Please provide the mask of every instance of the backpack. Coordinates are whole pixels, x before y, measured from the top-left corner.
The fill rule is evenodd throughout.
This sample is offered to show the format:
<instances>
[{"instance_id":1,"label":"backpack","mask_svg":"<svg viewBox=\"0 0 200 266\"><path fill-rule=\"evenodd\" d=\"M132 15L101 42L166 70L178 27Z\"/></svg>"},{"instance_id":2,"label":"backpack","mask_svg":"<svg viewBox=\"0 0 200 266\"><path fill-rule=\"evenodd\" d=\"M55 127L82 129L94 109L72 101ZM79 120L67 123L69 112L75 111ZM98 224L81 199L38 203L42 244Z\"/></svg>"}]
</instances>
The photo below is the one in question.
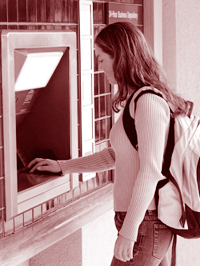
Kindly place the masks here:
<instances>
[{"instance_id":1,"label":"backpack","mask_svg":"<svg viewBox=\"0 0 200 266\"><path fill-rule=\"evenodd\" d=\"M175 236L174 245L174 249L176 244L176 235L186 238L200 238L200 118L191 114L192 108L187 116L178 115L174 119L171 115L169 133L163 162L162 173L165 178L157 183L156 194L158 218L171 229ZM137 134L133 118L129 115L129 106L130 102L134 97L135 111L136 109L137 101L143 94L152 93L164 98L160 91L149 87L143 87L130 96L126 104L123 115L123 123L125 131L131 143L137 151L138 150L137 139ZM173 113L172 109L170 108L171 113Z\"/></svg>"}]
</instances>

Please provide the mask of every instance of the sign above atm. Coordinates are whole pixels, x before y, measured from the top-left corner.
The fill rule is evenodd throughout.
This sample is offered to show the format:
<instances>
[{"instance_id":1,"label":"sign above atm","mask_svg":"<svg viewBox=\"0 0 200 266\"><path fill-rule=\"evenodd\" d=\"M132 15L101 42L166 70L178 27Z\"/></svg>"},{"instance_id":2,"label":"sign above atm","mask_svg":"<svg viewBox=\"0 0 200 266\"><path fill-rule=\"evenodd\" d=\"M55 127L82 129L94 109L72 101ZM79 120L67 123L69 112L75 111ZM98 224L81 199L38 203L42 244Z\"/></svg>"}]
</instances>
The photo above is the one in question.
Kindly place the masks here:
<instances>
[{"instance_id":1,"label":"sign above atm","mask_svg":"<svg viewBox=\"0 0 200 266\"><path fill-rule=\"evenodd\" d=\"M143 7L140 5L115 3L109 2L111 3L107 3L107 24L110 24L116 22L124 21L128 21L138 26L143 24Z\"/></svg>"}]
</instances>

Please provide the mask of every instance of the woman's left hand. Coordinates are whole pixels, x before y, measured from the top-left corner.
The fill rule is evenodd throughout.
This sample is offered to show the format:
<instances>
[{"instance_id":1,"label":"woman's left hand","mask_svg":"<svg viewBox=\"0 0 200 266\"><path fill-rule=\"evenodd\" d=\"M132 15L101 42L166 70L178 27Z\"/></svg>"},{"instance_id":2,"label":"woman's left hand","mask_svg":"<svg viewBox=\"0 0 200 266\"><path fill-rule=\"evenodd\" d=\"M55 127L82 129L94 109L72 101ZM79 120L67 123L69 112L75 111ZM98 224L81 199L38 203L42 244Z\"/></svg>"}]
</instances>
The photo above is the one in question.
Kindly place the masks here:
<instances>
[{"instance_id":1,"label":"woman's left hand","mask_svg":"<svg viewBox=\"0 0 200 266\"><path fill-rule=\"evenodd\" d=\"M134 241L131 240L122 236L121 237L120 233L115 243L114 254L117 259L125 262L128 261L133 258L133 251Z\"/></svg>"}]
</instances>

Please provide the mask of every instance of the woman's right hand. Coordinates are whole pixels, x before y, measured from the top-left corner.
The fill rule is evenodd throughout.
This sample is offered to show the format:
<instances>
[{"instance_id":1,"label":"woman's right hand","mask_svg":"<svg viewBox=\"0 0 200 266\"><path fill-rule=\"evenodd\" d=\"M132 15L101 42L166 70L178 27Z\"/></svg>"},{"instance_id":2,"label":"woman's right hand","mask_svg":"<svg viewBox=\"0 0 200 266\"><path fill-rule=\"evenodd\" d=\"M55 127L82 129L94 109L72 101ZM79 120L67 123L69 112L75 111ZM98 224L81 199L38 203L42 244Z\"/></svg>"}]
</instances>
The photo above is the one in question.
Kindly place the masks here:
<instances>
[{"instance_id":1,"label":"woman's right hand","mask_svg":"<svg viewBox=\"0 0 200 266\"><path fill-rule=\"evenodd\" d=\"M54 173L60 173L62 170L59 164L56 160L46 159L40 158L36 158L30 162L27 167L29 170L30 168L29 172L32 173L36 170L41 171L48 171Z\"/></svg>"}]
</instances>

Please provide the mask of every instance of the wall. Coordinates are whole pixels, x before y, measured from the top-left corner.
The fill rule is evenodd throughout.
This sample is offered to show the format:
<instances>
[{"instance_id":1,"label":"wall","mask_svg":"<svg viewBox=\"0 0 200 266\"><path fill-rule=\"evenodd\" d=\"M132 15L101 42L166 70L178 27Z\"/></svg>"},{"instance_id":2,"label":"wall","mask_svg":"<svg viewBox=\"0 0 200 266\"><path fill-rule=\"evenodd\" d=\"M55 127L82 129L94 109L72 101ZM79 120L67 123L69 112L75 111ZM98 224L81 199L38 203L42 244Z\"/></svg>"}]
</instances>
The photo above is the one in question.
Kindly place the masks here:
<instances>
[{"instance_id":1,"label":"wall","mask_svg":"<svg viewBox=\"0 0 200 266\"><path fill-rule=\"evenodd\" d=\"M200 70L199 66L200 58L200 15L200 5L198 0L189 1L185 0L164 0L163 3L163 65L169 80L181 95L195 103L194 110L196 114L200 115L200 108L199 104L200 98Z\"/></svg>"},{"instance_id":2,"label":"wall","mask_svg":"<svg viewBox=\"0 0 200 266\"><path fill-rule=\"evenodd\" d=\"M168 79L174 88L176 88L177 92L186 98L194 102L194 113L200 115L200 108L199 104L200 100L200 69L199 65L200 59L200 7L199 0L187 1L189 0L163 0L163 65L168 77ZM177 249L177 266L198 266L200 257L199 253L200 239L188 240L182 238L178 238Z\"/></svg>"},{"instance_id":3,"label":"wall","mask_svg":"<svg viewBox=\"0 0 200 266\"><path fill-rule=\"evenodd\" d=\"M188 98L196 103L194 111L200 116L200 108L199 104L200 100L200 70L199 66L200 58L200 15L200 4L198 0L189 1L185 0L177 0L176 12L177 16L176 30L177 34L177 51L178 49L177 58L177 70L178 68L177 77L177 85L181 90L184 96L188 97Z\"/></svg>"}]
</instances>

